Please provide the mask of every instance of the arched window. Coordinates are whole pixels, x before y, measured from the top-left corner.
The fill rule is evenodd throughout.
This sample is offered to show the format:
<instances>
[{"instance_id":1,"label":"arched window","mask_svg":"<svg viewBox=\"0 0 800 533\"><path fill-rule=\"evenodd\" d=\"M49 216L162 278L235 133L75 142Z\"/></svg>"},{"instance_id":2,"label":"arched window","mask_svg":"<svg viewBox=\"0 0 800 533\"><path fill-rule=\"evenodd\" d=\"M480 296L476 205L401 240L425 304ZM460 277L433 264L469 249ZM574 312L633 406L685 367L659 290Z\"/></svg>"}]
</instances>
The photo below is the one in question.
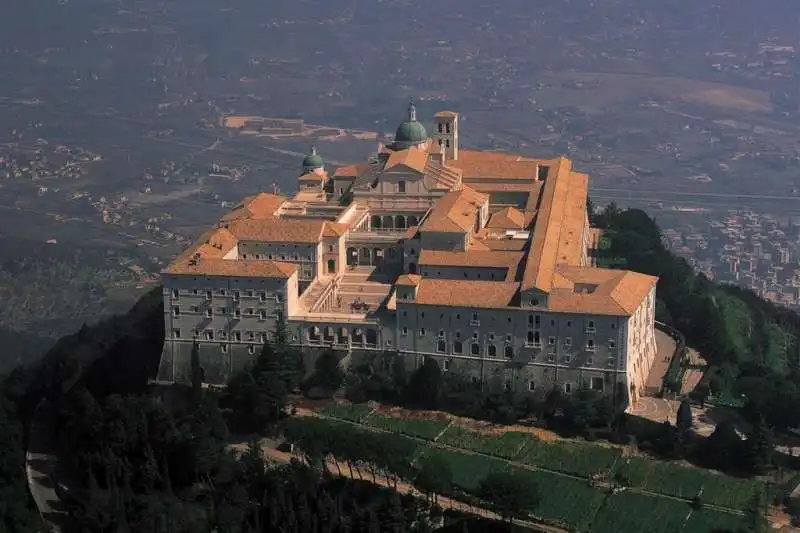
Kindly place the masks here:
<instances>
[{"instance_id":1,"label":"arched window","mask_svg":"<svg viewBox=\"0 0 800 533\"><path fill-rule=\"evenodd\" d=\"M459 354L463 353L463 343L460 341L455 341L453 344L453 353Z\"/></svg>"},{"instance_id":2,"label":"arched window","mask_svg":"<svg viewBox=\"0 0 800 533\"><path fill-rule=\"evenodd\" d=\"M508 358L513 358L514 354L514 351L512 346L506 346L505 349L505 356Z\"/></svg>"},{"instance_id":3,"label":"arched window","mask_svg":"<svg viewBox=\"0 0 800 533\"><path fill-rule=\"evenodd\" d=\"M445 353L446 349L446 343L444 340L441 340L437 341L437 352L441 353Z\"/></svg>"},{"instance_id":4,"label":"arched window","mask_svg":"<svg viewBox=\"0 0 800 533\"><path fill-rule=\"evenodd\" d=\"M474 355L480 355L480 345L477 343L473 343L471 346L471 354Z\"/></svg>"},{"instance_id":5,"label":"arched window","mask_svg":"<svg viewBox=\"0 0 800 533\"><path fill-rule=\"evenodd\" d=\"M488 347L488 356L491 357L495 357L497 354L497 350L495 345L494 344L490 344Z\"/></svg>"}]
</instances>

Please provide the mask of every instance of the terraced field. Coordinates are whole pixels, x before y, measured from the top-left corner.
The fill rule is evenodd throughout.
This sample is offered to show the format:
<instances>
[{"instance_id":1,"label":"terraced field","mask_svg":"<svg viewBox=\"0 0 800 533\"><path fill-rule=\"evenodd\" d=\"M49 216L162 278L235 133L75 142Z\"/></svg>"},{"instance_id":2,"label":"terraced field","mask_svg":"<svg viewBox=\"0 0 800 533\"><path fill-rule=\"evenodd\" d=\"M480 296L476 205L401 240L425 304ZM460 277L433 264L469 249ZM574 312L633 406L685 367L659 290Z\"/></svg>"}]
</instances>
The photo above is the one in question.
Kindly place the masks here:
<instances>
[{"instance_id":1,"label":"terraced field","mask_svg":"<svg viewBox=\"0 0 800 533\"><path fill-rule=\"evenodd\" d=\"M438 436L450 423L449 421L436 419L403 418L386 415L376 412L362 421L366 425L392 432L428 440L432 440Z\"/></svg>"}]
</instances>

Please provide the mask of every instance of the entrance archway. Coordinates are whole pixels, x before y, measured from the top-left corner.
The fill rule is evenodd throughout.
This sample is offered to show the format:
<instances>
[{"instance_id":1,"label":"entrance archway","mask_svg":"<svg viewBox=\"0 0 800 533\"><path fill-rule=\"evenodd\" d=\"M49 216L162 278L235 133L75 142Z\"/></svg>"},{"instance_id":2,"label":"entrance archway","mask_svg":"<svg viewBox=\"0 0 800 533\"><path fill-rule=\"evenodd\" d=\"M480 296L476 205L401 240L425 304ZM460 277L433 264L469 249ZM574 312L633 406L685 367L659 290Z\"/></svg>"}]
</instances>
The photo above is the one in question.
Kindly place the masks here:
<instances>
[{"instance_id":1,"label":"entrance archway","mask_svg":"<svg viewBox=\"0 0 800 533\"><path fill-rule=\"evenodd\" d=\"M370 221L370 225L372 229L380 229L382 226L382 221L380 216L378 215L372 215Z\"/></svg>"},{"instance_id":2,"label":"entrance archway","mask_svg":"<svg viewBox=\"0 0 800 533\"><path fill-rule=\"evenodd\" d=\"M330 258L327 262L327 270L329 274L332 274L336 272L336 265L335 260L331 259Z\"/></svg>"},{"instance_id":3,"label":"entrance archway","mask_svg":"<svg viewBox=\"0 0 800 533\"><path fill-rule=\"evenodd\" d=\"M354 247L347 248L347 264L350 266L358 266L358 249Z\"/></svg>"},{"instance_id":4,"label":"entrance archway","mask_svg":"<svg viewBox=\"0 0 800 533\"><path fill-rule=\"evenodd\" d=\"M359 262L360 265L370 265L371 263L371 253L369 248L362 248L360 253Z\"/></svg>"},{"instance_id":5,"label":"entrance archway","mask_svg":"<svg viewBox=\"0 0 800 533\"><path fill-rule=\"evenodd\" d=\"M417 267L416 263L412 262L410 263L409 264L409 273L412 274L417 274Z\"/></svg>"}]
</instances>

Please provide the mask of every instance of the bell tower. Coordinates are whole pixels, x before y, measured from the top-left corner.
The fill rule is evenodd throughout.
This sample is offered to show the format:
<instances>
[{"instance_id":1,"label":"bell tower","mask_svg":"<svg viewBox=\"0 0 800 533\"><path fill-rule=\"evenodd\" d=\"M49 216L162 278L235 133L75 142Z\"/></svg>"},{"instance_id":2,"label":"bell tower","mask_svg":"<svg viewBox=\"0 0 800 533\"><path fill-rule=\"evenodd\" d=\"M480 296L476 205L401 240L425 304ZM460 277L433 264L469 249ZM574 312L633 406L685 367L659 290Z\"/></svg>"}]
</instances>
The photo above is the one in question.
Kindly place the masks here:
<instances>
[{"instance_id":1,"label":"bell tower","mask_svg":"<svg viewBox=\"0 0 800 533\"><path fill-rule=\"evenodd\" d=\"M434 114L434 130L431 136L439 145L445 155L445 160L458 160L459 142L459 135L458 131L459 123L459 115L451 111L442 111Z\"/></svg>"}]
</instances>

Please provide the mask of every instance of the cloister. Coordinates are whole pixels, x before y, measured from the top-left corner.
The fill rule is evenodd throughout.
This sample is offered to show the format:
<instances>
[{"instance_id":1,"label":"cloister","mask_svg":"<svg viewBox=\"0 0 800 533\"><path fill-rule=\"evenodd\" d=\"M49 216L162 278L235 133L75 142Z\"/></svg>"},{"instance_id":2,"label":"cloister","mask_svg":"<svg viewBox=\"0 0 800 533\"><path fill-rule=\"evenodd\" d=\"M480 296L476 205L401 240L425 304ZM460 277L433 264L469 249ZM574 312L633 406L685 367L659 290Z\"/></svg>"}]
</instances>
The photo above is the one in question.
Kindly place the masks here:
<instances>
[{"instance_id":1,"label":"cloister","mask_svg":"<svg viewBox=\"0 0 800 533\"><path fill-rule=\"evenodd\" d=\"M326 326L311 326L307 328L307 342L312 345L336 345L352 347L378 348L378 334L376 329L357 327L353 328Z\"/></svg>"}]
</instances>

